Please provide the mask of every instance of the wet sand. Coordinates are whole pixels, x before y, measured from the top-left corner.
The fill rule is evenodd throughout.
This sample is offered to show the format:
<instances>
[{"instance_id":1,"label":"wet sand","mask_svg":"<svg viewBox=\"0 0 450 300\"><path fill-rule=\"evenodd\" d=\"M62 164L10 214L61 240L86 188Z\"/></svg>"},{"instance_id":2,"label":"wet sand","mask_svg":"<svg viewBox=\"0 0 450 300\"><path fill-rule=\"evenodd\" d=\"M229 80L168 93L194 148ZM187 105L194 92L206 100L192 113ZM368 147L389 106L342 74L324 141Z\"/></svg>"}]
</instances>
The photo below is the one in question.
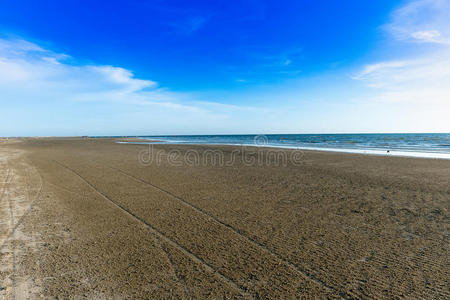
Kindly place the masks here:
<instances>
[{"instance_id":1,"label":"wet sand","mask_svg":"<svg viewBox=\"0 0 450 300\"><path fill-rule=\"evenodd\" d=\"M383 298L449 298L450 274L449 249L450 161L305 151L295 163L278 164L280 157L265 149L260 153L236 151L236 147L216 146L152 145L153 162L145 164L147 145L117 144L113 139L53 139L47 138L0 143L0 298L18 299L55 296L65 298ZM223 153L225 162L235 161L224 166L214 161L179 163L174 157L183 157L194 150L203 157L205 152ZM264 164L248 163L250 158L262 155ZM282 150L289 158L291 150Z\"/></svg>"}]
</instances>

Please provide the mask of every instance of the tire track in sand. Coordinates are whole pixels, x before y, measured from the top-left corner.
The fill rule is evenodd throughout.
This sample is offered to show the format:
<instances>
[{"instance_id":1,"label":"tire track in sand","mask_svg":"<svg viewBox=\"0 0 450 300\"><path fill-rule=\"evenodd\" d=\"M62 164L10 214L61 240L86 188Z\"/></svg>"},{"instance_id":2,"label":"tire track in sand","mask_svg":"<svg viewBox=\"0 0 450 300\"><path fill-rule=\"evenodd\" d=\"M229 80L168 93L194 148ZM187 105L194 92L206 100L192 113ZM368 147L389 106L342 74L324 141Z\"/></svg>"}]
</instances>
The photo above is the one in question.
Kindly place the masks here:
<instances>
[{"instance_id":1,"label":"tire track in sand","mask_svg":"<svg viewBox=\"0 0 450 300\"><path fill-rule=\"evenodd\" d=\"M167 190L147 181L130 174L120 169L108 166L108 168L112 169L130 178L135 181L143 183L152 187L164 193L181 202L186 206L196 211L211 220L225 227L229 230L240 236L248 242L252 244L256 247L275 258L286 265L306 279L316 283L330 292L334 293L345 299L351 299L357 296L352 295L337 290L320 279L305 270L303 270L297 265L281 256L281 255L273 251L257 241L243 234L240 230L235 228L229 224L222 221L213 215L204 210L181 197Z\"/></svg>"},{"instance_id":2,"label":"tire track in sand","mask_svg":"<svg viewBox=\"0 0 450 300\"><path fill-rule=\"evenodd\" d=\"M112 200L101 192L87 180L74 170L58 161L52 160L61 166L77 176L84 182L97 194L110 203L115 207L119 209L127 215L137 220L138 221L151 231L154 236L163 240L172 246L176 248L182 252L191 259L197 263L201 264L206 270L215 275L228 284L237 290L241 292L241 294L250 298L254 300L254 297L246 291L246 289L214 268L202 259L191 252L186 248L175 241L166 235L161 231L159 229L148 223L143 219L124 207Z\"/></svg>"},{"instance_id":3,"label":"tire track in sand","mask_svg":"<svg viewBox=\"0 0 450 300\"><path fill-rule=\"evenodd\" d=\"M33 208L34 202L40 197L43 187L43 179L41 175L37 169L35 169L36 171L39 175L41 180L39 189L37 194L35 198L31 201L30 206L24 214L22 215L9 233L5 238L0 246L0 251L3 249L9 238L13 235L14 235L17 230L18 227L22 224L24 220L29 214Z\"/></svg>"},{"instance_id":4,"label":"tire track in sand","mask_svg":"<svg viewBox=\"0 0 450 300\"><path fill-rule=\"evenodd\" d=\"M6 190L10 188L10 185L13 181L14 175L10 168L8 171L8 176L4 183L4 187L2 191L2 197L0 200L4 199L8 207L9 211L10 225L7 233L0 245L0 251L2 251L8 244L11 238L15 236L17 230L22 224L25 218L29 215L33 208L33 203L39 198L43 185L43 180L36 168L34 168L40 177L41 181L35 198L30 202L29 186L27 178L25 180L25 185L21 186L19 182L17 183L22 188L24 188L24 195L26 198L28 204L29 202L29 207L21 216L17 218L17 214L14 212L16 207L10 193L6 193ZM17 298L22 299L25 297L26 287L17 284L17 274L18 270L17 265L17 246L13 239L8 250L12 257L11 265L12 269L12 273L10 277L11 285L11 292L9 295L10 299L15 299Z\"/></svg>"},{"instance_id":5,"label":"tire track in sand","mask_svg":"<svg viewBox=\"0 0 450 300\"><path fill-rule=\"evenodd\" d=\"M37 255L36 265L37 267L37 276L35 276L35 280L38 282L38 286L43 287L44 285L44 281L42 273L42 252L37 248L40 248L36 245L40 245L39 231L32 230L31 233L31 238L38 252ZM34 201L30 199L34 199L30 191L34 191L33 186L30 182L30 176L28 171L25 175L26 190L27 200L28 203L33 203ZM33 167L37 175L40 176L40 175L35 167ZM41 186L36 190L40 193ZM36 209L33 214L36 215ZM32 208L30 205L30 209ZM31 167L31 164L27 164L30 165Z\"/></svg>"},{"instance_id":6,"label":"tire track in sand","mask_svg":"<svg viewBox=\"0 0 450 300\"><path fill-rule=\"evenodd\" d=\"M2 190L0 194L0 203L4 198L4 196L6 192L7 187L9 183L11 170L8 167L7 170L4 181L2 182L3 184Z\"/></svg>"},{"instance_id":7,"label":"tire track in sand","mask_svg":"<svg viewBox=\"0 0 450 300\"><path fill-rule=\"evenodd\" d=\"M163 245L163 243L159 238L155 237L159 244L161 249L165 254L169 262L172 266L176 278L177 278L179 283L181 283L183 287L183 291L186 297L191 298L192 298L190 295L190 291L187 285L185 280L181 277L180 276L181 272L177 265L173 260L171 255L167 248Z\"/></svg>"},{"instance_id":8,"label":"tire track in sand","mask_svg":"<svg viewBox=\"0 0 450 300\"><path fill-rule=\"evenodd\" d=\"M183 286L183 288L185 295L189 298L190 293L188 288L184 279L183 279L177 274L181 273L176 265L172 259L170 254L166 248L163 244L161 240L154 236L155 241L157 242L160 247L161 251L163 251L165 254L169 263L172 267L174 275L177 279ZM63 186L48 181L48 184L52 185L59 189L63 190L63 191L77 196L81 198L86 198L86 196L68 189ZM72 226L78 222L75 222L68 225Z\"/></svg>"},{"instance_id":9,"label":"tire track in sand","mask_svg":"<svg viewBox=\"0 0 450 300\"><path fill-rule=\"evenodd\" d=\"M16 246L14 242L12 242L11 249L8 249L12 256L12 273L10 277L11 283L12 288L11 299L15 299L16 297L16 275L17 271L16 262ZM9 209L10 227L14 229L14 218L13 205L10 193L6 193L6 190L12 182L14 177L14 174L9 177L9 182L7 182L7 186L4 187L4 195L6 195L5 200L7 197L8 201ZM5 244L10 235L8 235L4 242Z\"/></svg>"}]
</instances>

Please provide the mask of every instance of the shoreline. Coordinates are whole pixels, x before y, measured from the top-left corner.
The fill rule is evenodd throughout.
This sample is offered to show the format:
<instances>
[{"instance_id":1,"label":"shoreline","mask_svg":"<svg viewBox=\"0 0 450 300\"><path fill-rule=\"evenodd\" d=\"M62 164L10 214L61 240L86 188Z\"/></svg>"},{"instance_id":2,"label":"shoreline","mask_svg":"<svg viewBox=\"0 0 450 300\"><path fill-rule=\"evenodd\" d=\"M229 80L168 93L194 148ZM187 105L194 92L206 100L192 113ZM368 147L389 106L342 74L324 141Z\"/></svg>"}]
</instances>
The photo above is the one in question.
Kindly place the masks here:
<instances>
[{"instance_id":1,"label":"shoreline","mask_svg":"<svg viewBox=\"0 0 450 300\"><path fill-rule=\"evenodd\" d=\"M209 146L213 147L215 146L219 147L223 146L238 147L248 147L281 149L294 150L302 150L324 152L345 153L350 154L369 155L373 156L396 157L414 158L431 159L435 159L450 160L450 153L429 152L389 150L388 154L387 150L365 149L353 149L349 148L345 149L337 148L305 147L284 146L278 145L264 145L226 144L188 143L172 142L142 139L143 141L118 141L115 143L122 144L154 145L182 145L186 146L190 145L195 146Z\"/></svg>"}]
</instances>

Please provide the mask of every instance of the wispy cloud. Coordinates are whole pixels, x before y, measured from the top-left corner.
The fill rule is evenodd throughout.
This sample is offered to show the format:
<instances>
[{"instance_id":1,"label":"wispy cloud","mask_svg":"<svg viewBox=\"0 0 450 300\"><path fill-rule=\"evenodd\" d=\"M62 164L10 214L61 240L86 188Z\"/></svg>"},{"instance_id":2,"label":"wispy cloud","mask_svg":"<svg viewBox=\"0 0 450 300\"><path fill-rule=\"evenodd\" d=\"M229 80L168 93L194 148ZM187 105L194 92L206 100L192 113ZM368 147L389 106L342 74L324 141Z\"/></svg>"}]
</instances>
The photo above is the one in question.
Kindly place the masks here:
<instances>
[{"instance_id":1,"label":"wispy cloud","mask_svg":"<svg viewBox=\"0 0 450 300\"><path fill-rule=\"evenodd\" d=\"M385 29L397 39L407 41L425 43L450 44L450 29L449 25L450 15L450 1L446 0L415 0L407 3L393 12L389 23L385 25Z\"/></svg>"},{"instance_id":2,"label":"wispy cloud","mask_svg":"<svg viewBox=\"0 0 450 300\"><path fill-rule=\"evenodd\" d=\"M301 73L300 64L302 52L302 49L298 47L294 47L283 50L273 49L273 47L256 47L249 46L236 48L238 55L244 56L246 61L248 61L248 65L244 69L240 66L229 66L228 71L234 76L238 75L238 78L233 80L240 83L259 83L271 81L275 78L282 78L293 77Z\"/></svg>"},{"instance_id":3,"label":"wispy cloud","mask_svg":"<svg viewBox=\"0 0 450 300\"><path fill-rule=\"evenodd\" d=\"M297 62L298 62L300 55L301 57L302 49L300 48L291 48L286 50L278 52L269 51L263 52L250 52L250 56L256 60L260 62L260 66L271 68L285 68L291 66Z\"/></svg>"},{"instance_id":4,"label":"wispy cloud","mask_svg":"<svg viewBox=\"0 0 450 300\"><path fill-rule=\"evenodd\" d=\"M442 36L441 32L440 32L436 30L420 30L422 31L417 31L412 33L411 36L415 39L419 41L431 43L438 43L449 44L450 40L444 39Z\"/></svg>"},{"instance_id":5,"label":"wispy cloud","mask_svg":"<svg viewBox=\"0 0 450 300\"><path fill-rule=\"evenodd\" d=\"M45 94L49 97L73 101L114 101L118 102L148 105L161 105L174 108L186 108L186 105L180 106L176 102L180 100L187 100L187 94L178 94L160 87L155 81L136 78L131 71L120 67L100 65L72 65L66 62L67 55L56 53L42 48L37 45L24 40L14 40L0 39L0 91L13 93L17 96L27 97L30 95Z\"/></svg>"},{"instance_id":6,"label":"wispy cloud","mask_svg":"<svg viewBox=\"0 0 450 300\"><path fill-rule=\"evenodd\" d=\"M388 47L393 45L402 51L403 55L386 60L376 61L363 66L353 78L363 83L369 88L360 105L369 107L374 117L381 113L377 118L381 120L391 120L386 122L390 128L402 128L398 131L423 131L440 132L450 130L450 124L448 120L448 112L450 108L450 45L449 41L450 17L450 2L438 0L417 0L410 1L393 12L391 21L384 27L390 37Z\"/></svg>"},{"instance_id":7,"label":"wispy cloud","mask_svg":"<svg viewBox=\"0 0 450 300\"><path fill-rule=\"evenodd\" d=\"M207 23L208 19L207 17L203 16L194 16L187 18L179 22L170 24L178 33L189 36L196 32L200 29Z\"/></svg>"},{"instance_id":8,"label":"wispy cloud","mask_svg":"<svg viewBox=\"0 0 450 300\"><path fill-rule=\"evenodd\" d=\"M377 63L372 65L368 65L356 78L365 82L371 87L375 88L379 92L375 99L385 102L399 102L411 105L423 104L426 105L443 105L443 107L450 107L450 68L450 53L445 52L439 54L418 58L414 60L406 61Z\"/></svg>"},{"instance_id":9,"label":"wispy cloud","mask_svg":"<svg viewBox=\"0 0 450 300\"><path fill-rule=\"evenodd\" d=\"M374 99L378 101L394 103L401 103L412 106L419 106L440 105L442 109L450 109L450 45L447 45L447 35L450 25L450 2L438 0L419 0L410 2L394 11L392 21L384 28L401 43L417 42L437 44L434 47L429 47L418 56L403 57L398 60L376 62L367 65L353 78L363 81L370 87L375 88L376 95ZM409 49L415 44L408 44Z\"/></svg>"},{"instance_id":10,"label":"wispy cloud","mask_svg":"<svg viewBox=\"0 0 450 300\"><path fill-rule=\"evenodd\" d=\"M367 79L375 77L380 74L390 70L393 70L405 67L410 65L413 63L410 61L390 61L386 62L380 62L372 64L366 65L363 70L353 77L355 79Z\"/></svg>"}]
</instances>

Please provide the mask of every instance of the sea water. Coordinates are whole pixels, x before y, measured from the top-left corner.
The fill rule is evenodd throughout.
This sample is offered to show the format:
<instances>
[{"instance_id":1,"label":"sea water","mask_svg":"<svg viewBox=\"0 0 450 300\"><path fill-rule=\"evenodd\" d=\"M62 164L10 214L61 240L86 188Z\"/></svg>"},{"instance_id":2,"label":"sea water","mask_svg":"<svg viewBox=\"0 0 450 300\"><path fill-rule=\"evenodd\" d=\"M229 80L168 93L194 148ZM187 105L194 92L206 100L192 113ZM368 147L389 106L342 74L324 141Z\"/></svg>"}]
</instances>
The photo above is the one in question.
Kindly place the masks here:
<instances>
[{"instance_id":1,"label":"sea water","mask_svg":"<svg viewBox=\"0 0 450 300\"><path fill-rule=\"evenodd\" d=\"M341 152L360 153L384 155L438 158L450 159L450 133L410 133L406 134L399 133L395 134L284 134L250 135L179 135L157 136L139 136L144 139L158 140L158 143L182 144L225 145L258 146L312 150L335 151Z\"/></svg>"}]
</instances>

